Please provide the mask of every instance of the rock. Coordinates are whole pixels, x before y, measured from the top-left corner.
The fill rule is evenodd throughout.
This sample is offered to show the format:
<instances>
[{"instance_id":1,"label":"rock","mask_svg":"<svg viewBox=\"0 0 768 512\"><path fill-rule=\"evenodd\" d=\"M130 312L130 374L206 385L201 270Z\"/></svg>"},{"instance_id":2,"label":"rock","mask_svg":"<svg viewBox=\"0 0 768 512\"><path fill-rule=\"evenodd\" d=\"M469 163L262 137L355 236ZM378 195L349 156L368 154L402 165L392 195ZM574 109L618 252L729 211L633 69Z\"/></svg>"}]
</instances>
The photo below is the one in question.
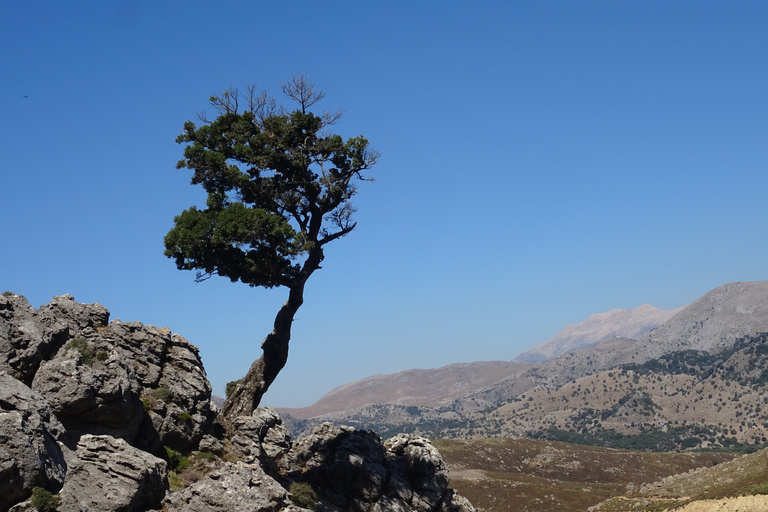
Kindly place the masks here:
<instances>
[{"instance_id":1,"label":"rock","mask_svg":"<svg viewBox=\"0 0 768 512\"><path fill-rule=\"evenodd\" d=\"M270 407L262 407L256 409L251 416L240 416L233 421L234 433L232 437L232 447L239 457L252 461L256 458L263 459L277 459L287 452L291 446L290 435L276 411Z\"/></svg>"},{"instance_id":2,"label":"rock","mask_svg":"<svg viewBox=\"0 0 768 512\"><path fill-rule=\"evenodd\" d=\"M427 439L406 434L401 434L386 441L384 445L387 449L388 465L390 471L396 475L398 481L403 480L407 483L412 495L410 502L414 510L431 511L442 499L448 487L449 478L448 469L437 449L429 443ZM393 489L398 493L399 489Z\"/></svg>"},{"instance_id":3,"label":"rock","mask_svg":"<svg viewBox=\"0 0 768 512\"><path fill-rule=\"evenodd\" d=\"M96 329L104 328L108 325L110 313L107 308L98 303L86 304L76 302L73 296L69 294L59 296L55 296L50 303L45 305L40 308L40 314L46 317L52 317L65 323L69 328L70 335L74 337L81 331L89 327Z\"/></svg>"},{"instance_id":4,"label":"rock","mask_svg":"<svg viewBox=\"0 0 768 512\"><path fill-rule=\"evenodd\" d=\"M163 502L164 509L168 512L276 512L289 505L288 492L276 481L265 473L259 464L239 463L227 463L221 468L183 490L169 495ZM302 510L294 507L295 511Z\"/></svg>"},{"instance_id":5,"label":"rock","mask_svg":"<svg viewBox=\"0 0 768 512\"><path fill-rule=\"evenodd\" d=\"M113 320L106 334L125 359L131 363L140 387L141 398L148 416L137 444L151 451L158 448L161 443L180 451L195 450L201 438L211 430L215 414L211 401L211 387L204 370L198 348L177 334L172 334L168 328L159 328L137 322L125 323Z\"/></svg>"},{"instance_id":6,"label":"rock","mask_svg":"<svg viewBox=\"0 0 768 512\"><path fill-rule=\"evenodd\" d=\"M64 485L60 492L61 502L58 512L81 512L88 511L111 512L137 512L158 509L168 487L166 462L145 452L132 447L126 441L108 436L84 435L77 444L76 458L69 468Z\"/></svg>"},{"instance_id":7,"label":"rock","mask_svg":"<svg viewBox=\"0 0 768 512\"><path fill-rule=\"evenodd\" d=\"M6 292L0 296L0 369L29 386L41 362L51 356L69 337L69 329L66 323L61 321L49 313L36 311L23 296Z\"/></svg>"},{"instance_id":8,"label":"rock","mask_svg":"<svg viewBox=\"0 0 768 512\"><path fill-rule=\"evenodd\" d=\"M38 486L54 491L60 489L67 469L62 450L56 440L65 431L42 396L4 372L0 372L0 510L5 510L11 505L28 497L31 493L33 487Z\"/></svg>"},{"instance_id":9,"label":"rock","mask_svg":"<svg viewBox=\"0 0 768 512\"><path fill-rule=\"evenodd\" d=\"M74 443L85 433L110 435L132 441L136 438L144 413L139 395L140 387L125 358L119 356L114 346L106 342L89 327L76 338L81 347L79 351L69 344L62 348L54 359L42 363L32 383L32 387L44 396L66 428ZM85 356L80 352L86 352L90 361L84 362ZM103 355L102 361L97 355Z\"/></svg>"},{"instance_id":10,"label":"rock","mask_svg":"<svg viewBox=\"0 0 768 512\"><path fill-rule=\"evenodd\" d=\"M380 437L373 431L357 431L349 427L334 427L327 422L316 429L311 435L296 441L290 450L277 463L288 478L309 483L316 490L321 504L320 510L395 512L444 512L473 511L471 504L448 489L448 470L438 451L424 438L402 434L383 443Z\"/></svg>"}]
</instances>

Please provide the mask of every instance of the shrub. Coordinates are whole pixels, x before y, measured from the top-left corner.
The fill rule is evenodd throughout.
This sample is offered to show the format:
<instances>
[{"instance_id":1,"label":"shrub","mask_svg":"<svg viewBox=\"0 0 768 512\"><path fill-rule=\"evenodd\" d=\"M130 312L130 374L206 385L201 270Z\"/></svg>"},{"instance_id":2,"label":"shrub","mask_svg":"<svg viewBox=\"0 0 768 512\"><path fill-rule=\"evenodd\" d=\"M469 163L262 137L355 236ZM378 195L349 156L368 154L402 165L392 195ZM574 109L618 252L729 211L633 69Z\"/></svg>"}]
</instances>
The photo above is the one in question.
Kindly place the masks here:
<instances>
[{"instance_id":1,"label":"shrub","mask_svg":"<svg viewBox=\"0 0 768 512\"><path fill-rule=\"evenodd\" d=\"M171 393L168 388L163 386L164 387L159 387L152 392L152 396L157 399L161 400L166 403L171 403Z\"/></svg>"},{"instance_id":2,"label":"shrub","mask_svg":"<svg viewBox=\"0 0 768 512\"><path fill-rule=\"evenodd\" d=\"M239 380L231 381L226 384L225 390L225 394L226 398L229 398L230 396L242 379Z\"/></svg>"},{"instance_id":3,"label":"shrub","mask_svg":"<svg viewBox=\"0 0 768 512\"><path fill-rule=\"evenodd\" d=\"M191 414L185 411L179 413L176 418L177 422L182 423L188 423L192 422L193 418Z\"/></svg>"},{"instance_id":4,"label":"shrub","mask_svg":"<svg viewBox=\"0 0 768 512\"><path fill-rule=\"evenodd\" d=\"M304 482L296 482L291 484L288 490L292 494L291 501L297 506L311 510L315 510L317 503L317 496L315 492L309 484Z\"/></svg>"},{"instance_id":5,"label":"shrub","mask_svg":"<svg viewBox=\"0 0 768 512\"><path fill-rule=\"evenodd\" d=\"M31 504L38 512L54 512L60 503L60 499L57 495L53 495L52 493L41 487L34 487L32 491Z\"/></svg>"},{"instance_id":6,"label":"shrub","mask_svg":"<svg viewBox=\"0 0 768 512\"><path fill-rule=\"evenodd\" d=\"M67 343L66 348L66 353L70 350L76 350L80 355L81 362L87 366L92 366L94 361L95 349L89 345L86 339L82 337L76 337Z\"/></svg>"}]
</instances>

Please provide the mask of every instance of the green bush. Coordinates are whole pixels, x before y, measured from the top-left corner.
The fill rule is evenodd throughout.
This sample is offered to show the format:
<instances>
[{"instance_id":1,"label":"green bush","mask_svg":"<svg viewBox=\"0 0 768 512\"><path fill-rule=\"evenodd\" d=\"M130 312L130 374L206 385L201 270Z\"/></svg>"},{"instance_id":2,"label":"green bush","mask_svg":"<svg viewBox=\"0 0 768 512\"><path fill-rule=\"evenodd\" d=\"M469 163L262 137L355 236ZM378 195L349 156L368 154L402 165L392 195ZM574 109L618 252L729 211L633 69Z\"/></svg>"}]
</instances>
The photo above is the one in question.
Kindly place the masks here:
<instances>
[{"instance_id":1,"label":"green bush","mask_svg":"<svg viewBox=\"0 0 768 512\"><path fill-rule=\"evenodd\" d=\"M239 380L231 381L226 384L225 390L225 394L226 398L229 398L230 396L234 391L236 387L240 382L242 379Z\"/></svg>"},{"instance_id":2,"label":"green bush","mask_svg":"<svg viewBox=\"0 0 768 512\"><path fill-rule=\"evenodd\" d=\"M54 512L60 503L60 498L45 489L41 487L34 487L32 491L31 504L38 512Z\"/></svg>"},{"instance_id":3,"label":"green bush","mask_svg":"<svg viewBox=\"0 0 768 512\"><path fill-rule=\"evenodd\" d=\"M295 482L290 485L288 489L292 496L291 499L294 505L311 510L315 510L317 503L317 496L315 492L309 484L304 482Z\"/></svg>"},{"instance_id":4,"label":"green bush","mask_svg":"<svg viewBox=\"0 0 768 512\"><path fill-rule=\"evenodd\" d=\"M193 418L191 414L185 411L183 411L177 415L177 422L182 423L188 423L192 422Z\"/></svg>"},{"instance_id":5,"label":"green bush","mask_svg":"<svg viewBox=\"0 0 768 512\"><path fill-rule=\"evenodd\" d=\"M166 387L159 387L152 392L152 396L157 399L161 400L166 403L171 403L171 394L170 390Z\"/></svg>"},{"instance_id":6,"label":"green bush","mask_svg":"<svg viewBox=\"0 0 768 512\"><path fill-rule=\"evenodd\" d=\"M66 353L70 350L76 350L80 355L81 362L87 366L92 366L94 361L95 351L94 347L90 346L85 338L81 337L76 337L68 342L66 346Z\"/></svg>"}]
</instances>

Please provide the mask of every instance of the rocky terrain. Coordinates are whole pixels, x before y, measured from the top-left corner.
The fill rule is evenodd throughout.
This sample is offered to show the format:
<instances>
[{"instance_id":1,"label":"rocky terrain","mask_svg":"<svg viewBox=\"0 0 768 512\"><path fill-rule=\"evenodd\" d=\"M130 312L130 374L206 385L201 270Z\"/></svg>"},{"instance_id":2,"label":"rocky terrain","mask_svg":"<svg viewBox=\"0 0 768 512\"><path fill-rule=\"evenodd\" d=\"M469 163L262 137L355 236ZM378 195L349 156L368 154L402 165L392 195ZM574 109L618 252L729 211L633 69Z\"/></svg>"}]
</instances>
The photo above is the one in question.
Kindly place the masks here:
<instances>
[{"instance_id":1,"label":"rocky terrain","mask_svg":"<svg viewBox=\"0 0 768 512\"><path fill-rule=\"evenodd\" d=\"M565 353L544 363L530 364L495 383L434 405L434 396L425 405L412 398L408 405L400 403L375 403L307 418L290 415L284 418L295 432L305 432L324 421L333 421L376 430L383 434L404 431L432 437L470 438L508 436L543 436L563 440L665 449L686 447L763 442L768 422L762 396L765 392L763 376L765 337L757 334L768 331L768 281L727 284L708 293L638 340L613 338L579 351Z\"/></svg>"},{"instance_id":2,"label":"rocky terrain","mask_svg":"<svg viewBox=\"0 0 768 512\"><path fill-rule=\"evenodd\" d=\"M35 310L23 296L7 292L0 295L0 511L194 511L296 512L304 510L330 511L473 511L472 505L448 487L449 470L436 448L421 436L401 434L385 441L374 432L324 424L294 442L276 412L268 408L257 409L251 416L238 417L227 430L216 422L216 408L211 401L211 390L196 347L168 329L131 322L109 321L109 310L98 304L79 304L69 295L56 297L49 303Z\"/></svg>"}]
</instances>

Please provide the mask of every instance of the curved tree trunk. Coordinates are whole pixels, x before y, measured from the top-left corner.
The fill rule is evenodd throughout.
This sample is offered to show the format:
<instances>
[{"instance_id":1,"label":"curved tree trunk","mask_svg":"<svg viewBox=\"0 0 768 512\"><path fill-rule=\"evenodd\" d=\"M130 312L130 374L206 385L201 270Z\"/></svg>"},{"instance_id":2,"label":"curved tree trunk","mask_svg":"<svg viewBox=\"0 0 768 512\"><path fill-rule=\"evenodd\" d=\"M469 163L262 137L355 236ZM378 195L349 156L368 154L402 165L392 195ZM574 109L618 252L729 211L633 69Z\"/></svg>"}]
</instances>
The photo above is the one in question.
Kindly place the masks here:
<instances>
[{"instance_id":1,"label":"curved tree trunk","mask_svg":"<svg viewBox=\"0 0 768 512\"><path fill-rule=\"evenodd\" d=\"M303 303L303 295L305 282L318 267L323 258L322 249L318 248L311 252L295 284L291 286L288 299L282 306L276 316L273 329L262 342L261 346L263 353L259 359L253 362L248 372L239 382L231 394L226 399L219 417L221 422L228 429L234 419L239 416L250 415L258 407L263 396L287 362L292 324L295 314Z\"/></svg>"}]
</instances>

